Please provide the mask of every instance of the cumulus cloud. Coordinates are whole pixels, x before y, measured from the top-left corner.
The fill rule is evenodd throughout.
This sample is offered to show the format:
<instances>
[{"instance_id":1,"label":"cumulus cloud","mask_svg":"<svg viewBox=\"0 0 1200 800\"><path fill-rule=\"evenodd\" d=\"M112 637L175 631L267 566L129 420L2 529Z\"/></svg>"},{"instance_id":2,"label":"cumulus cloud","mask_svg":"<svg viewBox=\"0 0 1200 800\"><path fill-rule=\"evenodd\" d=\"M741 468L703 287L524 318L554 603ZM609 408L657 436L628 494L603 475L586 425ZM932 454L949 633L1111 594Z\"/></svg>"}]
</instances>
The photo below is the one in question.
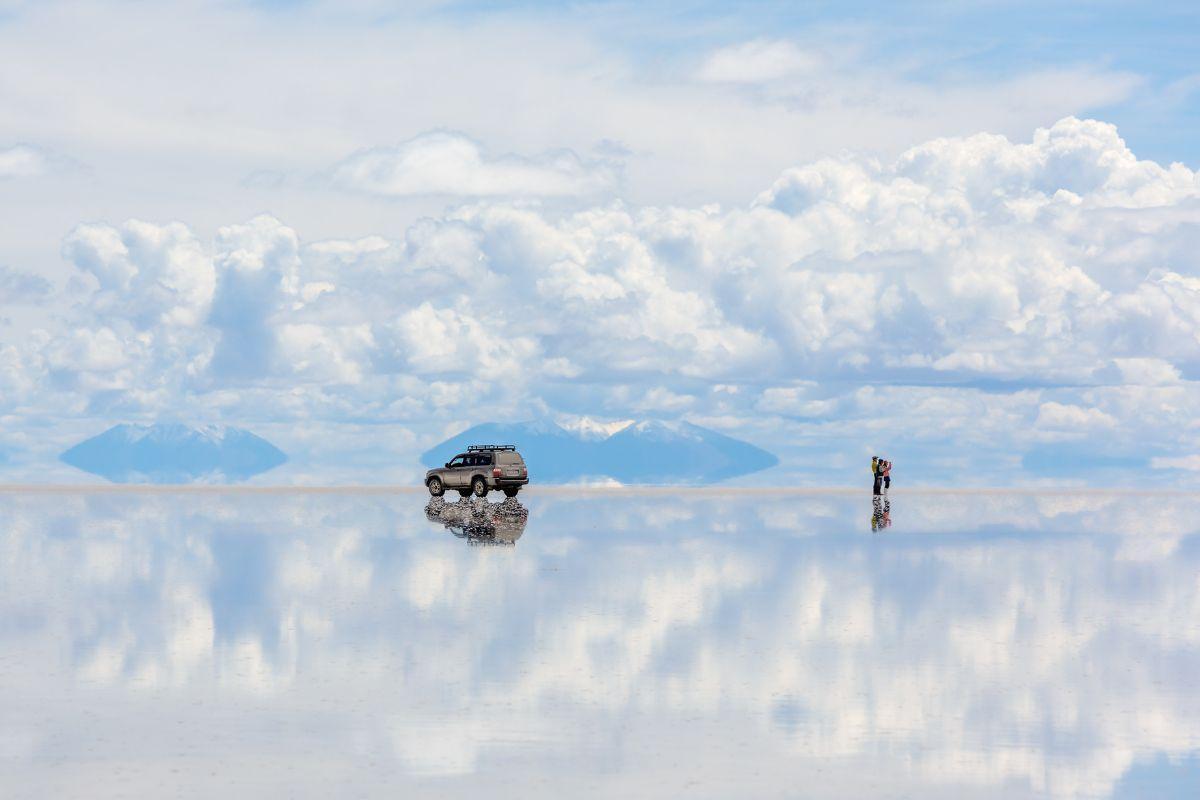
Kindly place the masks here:
<instances>
[{"instance_id":1,"label":"cumulus cloud","mask_svg":"<svg viewBox=\"0 0 1200 800\"><path fill-rule=\"evenodd\" d=\"M333 169L334 182L346 188L387 196L442 195L477 197L512 196L571 197L604 194L615 188L618 176L617 163L609 160L587 160L568 150L560 150L529 157L512 154L495 155L487 153L479 143L458 132L436 131L422 134L399 145L362 151L347 158Z\"/></svg>"},{"instance_id":2,"label":"cumulus cloud","mask_svg":"<svg viewBox=\"0 0 1200 800\"><path fill-rule=\"evenodd\" d=\"M681 415L768 443L804 441L827 448L858 440L869 456L880 440L926 448L921 459L955 473L953 447L970 447L1010 466L1039 442L1071 442L1094 464L1130 451L1157 458L1183 457L1200 446L1189 410L1200 400L1200 276L1196 260L1200 182L1188 168L1138 160L1110 124L1067 118L1021 142L986 134L922 143L889 162L849 155L790 168L745 207L634 207L614 201L557 212L499 200L478 200L397 231L344 240L311 241L269 215L220 228L208 242L183 223L82 224L67 236L63 251L80 273L70 306L59 309L76 333L97 338L94 352L71 340L49 354L14 342L6 364L12 386L35 387L69 407L121 402L143 410L189 406L228 415L268 409L280 417L435 420L444 425L479 418L478 397L487 396L487 416L520 418L547 413L613 418Z\"/></svg>"},{"instance_id":3,"label":"cumulus cloud","mask_svg":"<svg viewBox=\"0 0 1200 800\"><path fill-rule=\"evenodd\" d=\"M428 301L405 313L397 320L393 330L398 336L397 344L410 369L417 374L446 374L459 373L476 374L481 378L502 380L506 375L518 380L525 371L536 371L539 359L538 344L532 337L515 335L506 320L484 316L461 312L453 308L436 308Z\"/></svg>"},{"instance_id":4,"label":"cumulus cloud","mask_svg":"<svg viewBox=\"0 0 1200 800\"><path fill-rule=\"evenodd\" d=\"M119 229L100 224L80 225L66 237L63 250L65 256L96 282L97 291L91 299L92 311L128 320L143 329L159 324L189 326L195 325L208 313L216 283L215 271L211 260L191 230L180 222L161 225L131 219Z\"/></svg>"},{"instance_id":5,"label":"cumulus cloud","mask_svg":"<svg viewBox=\"0 0 1200 800\"><path fill-rule=\"evenodd\" d=\"M219 286L214 298L209 322L220 331L220 342L214 355L213 368L218 374L237 378L254 378L268 376L275 354L275 322L280 311L286 309L300 290L298 240L296 233L273 218L260 216L243 225L228 226L219 230L214 247L214 265L219 278Z\"/></svg>"}]
</instances>

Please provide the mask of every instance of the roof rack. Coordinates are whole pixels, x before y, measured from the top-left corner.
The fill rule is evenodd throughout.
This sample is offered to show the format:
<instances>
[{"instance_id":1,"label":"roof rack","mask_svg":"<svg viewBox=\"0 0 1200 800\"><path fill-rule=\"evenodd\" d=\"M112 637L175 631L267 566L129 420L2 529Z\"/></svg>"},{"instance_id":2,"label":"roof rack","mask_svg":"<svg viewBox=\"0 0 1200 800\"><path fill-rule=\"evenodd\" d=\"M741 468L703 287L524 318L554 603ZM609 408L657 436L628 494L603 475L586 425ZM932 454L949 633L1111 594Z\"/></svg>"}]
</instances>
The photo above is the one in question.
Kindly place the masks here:
<instances>
[{"instance_id":1,"label":"roof rack","mask_svg":"<svg viewBox=\"0 0 1200 800\"><path fill-rule=\"evenodd\" d=\"M515 451L516 449L515 445L499 445L489 444L487 445L471 445L467 447L467 452L486 451Z\"/></svg>"}]
</instances>

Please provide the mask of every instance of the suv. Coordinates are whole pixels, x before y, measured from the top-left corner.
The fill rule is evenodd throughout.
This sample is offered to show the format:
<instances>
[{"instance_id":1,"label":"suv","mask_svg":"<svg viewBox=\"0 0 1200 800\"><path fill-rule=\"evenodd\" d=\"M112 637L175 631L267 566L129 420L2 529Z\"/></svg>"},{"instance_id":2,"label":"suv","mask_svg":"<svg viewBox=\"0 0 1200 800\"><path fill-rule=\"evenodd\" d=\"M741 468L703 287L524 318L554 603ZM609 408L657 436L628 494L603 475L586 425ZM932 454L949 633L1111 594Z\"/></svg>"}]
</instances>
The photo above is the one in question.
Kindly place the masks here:
<instances>
[{"instance_id":1,"label":"suv","mask_svg":"<svg viewBox=\"0 0 1200 800\"><path fill-rule=\"evenodd\" d=\"M457 455L441 468L432 469L426 472L425 483L432 497L440 497L448 489L456 489L462 497L470 496L485 497L489 491L499 489L508 497L515 497L522 486L528 483L528 475L524 461L513 445L472 445L467 448L467 452Z\"/></svg>"}]
</instances>

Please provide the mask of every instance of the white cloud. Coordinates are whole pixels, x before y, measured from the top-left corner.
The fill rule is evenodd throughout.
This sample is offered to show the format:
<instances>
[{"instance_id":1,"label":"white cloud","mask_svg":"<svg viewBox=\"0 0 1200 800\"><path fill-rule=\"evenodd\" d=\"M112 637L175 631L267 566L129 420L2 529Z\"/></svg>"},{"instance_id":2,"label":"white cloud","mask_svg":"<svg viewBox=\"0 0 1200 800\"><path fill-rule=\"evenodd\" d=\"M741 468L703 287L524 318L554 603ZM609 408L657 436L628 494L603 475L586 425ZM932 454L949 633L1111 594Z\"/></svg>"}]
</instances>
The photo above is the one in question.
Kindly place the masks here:
<instances>
[{"instance_id":1,"label":"white cloud","mask_svg":"<svg viewBox=\"0 0 1200 800\"><path fill-rule=\"evenodd\" d=\"M98 293L90 300L94 311L127 319L143 329L156 324L194 326L203 321L209 310L216 282L212 261L190 229L181 223L159 225L131 220L119 229L99 224L80 225L66 237L63 254L98 283Z\"/></svg>"},{"instance_id":2,"label":"white cloud","mask_svg":"<svg viewBox=\"0 0 1200 800\"><path fill-rule=\"evenodd\" d=\"M819 66L820 60L815 55L803 51L793 43L785 41L757 40L719 49L711 54L700 67L698 77L703 81L738 83L761 83L811 72Z\"/></svg>"},{"instance_id":3,"label":"white cloud","mask_svg":"<svg viewBox=\"0 0 1200 800\"><path fill-rule=\"evenodd\" d=\"M615 418L684 414L771 445L814 435L861 441L868 454L900 436L934 449L947 438L1011 464L1024 450L1051 441L1165 459L1195 452L1200 434L1188 413L1200 396L1194 377L1200 359L1200 281L1194 256L1196 181L1191 171L1137 160L1110 125L1067 118L1021 143L990 134L939 140L915 147L890 163L849 155L788 169L747 207L637 207L613 201L564 212L499 200L477 201L419 221L400 232L314 241L270 215L219 228L210 240L183 223L81 224L66 237L63 252L78 270L41 325L59 344L46 352L36 339L8 342L2 380L45 409L102 408L129 413L267 414L286 419L436 419L439 424L486 417L525 418L546 413Z\"/></svg>"},{"instance_id":4,"label":"white cloud","mask_svg":"<svg viewBox=\"0 0 1200 800\"><path fill-rule=\"evenodd\" d=\"M633 403L632 407L639 411L652 413L667 414L682 412L692 407L696 403L696 399L692 396L676 393L665 387L661 386L648 389L641 398Z\"/></svg>"},{"instance_id":5,"label":"white cloud","mask_svg":"<svg viewBox=\"0 0 1200 800\"><path fill-rule=\"evenodd\" d=\"M441 131L425 133L393 147L376 148L353 154L334 168L333 180L342 187L388 196L423 195L444 195L478 197L511 196L575 197L608 193L617 186L618 166L611 161L585 160L567 149L527 158L513 154L490 155L475 141L459 133Z\"/></svg>"},{"instance_id":6,"label":"white cloud","mask_svg":"<svg viewBox=\"0 0 1200 800\"><path fill-rule=\"evenodd\" d=\"M48 159L40 150L26 145L15 145L7 148L0 148L0 179L36 176L43 173L48 167Z\"/></svg>"},{"instance_id":7,"label":"white cloud","mask_svg":"<svg viewBox=\"0 0 1200 800\"><path fill-rule=\"evenodd\" d=\"M1111 428L1117 424L1117 419L1096 408L1087 408L1054 402L1046 402L1039 407L1035 424L1043 428L1072 430L1081 429Z\"/></svg>"},{"instance_id":8,"label":"white cloud","mask_svg":"<svg viewBox=\"0 0 1200 800\"><path fill-rule=\"evenodd\" d=\"M139 355L136 342L127 342L109 327L103 327L93 330L76 330L55 338L45 350L45 363L50 375L55 375L60 383L88 394L118 390L136 390L134 372L130 369L133 359Z\"/></svg>"},{"instance_id":9,"label":"white cloud","mask_svg":"<svg viewBox=\"0 0 1200 800\"><path fill-rule=\"evenodd\" d=\"M282 318L301 291L299 241L296 232L270 216L259 216L245 224L223 227L218 232L214 246L218 285L213 300L210 322L220 333L220 340L213 357L213 369L220 376L236 380L262 378L272 373L277 363L276 338L277 325L286 321Z\"/></svg>"},{"instance_id":10,"label":"white cloud","mask_svg":"<svg viewBox=\"0 0 1200 800\"><path fill-rule=\"evenodd\" d=\"M1155 386L1171 385L1179 383L1181 379L1181 374L1179 369L1167 361L1157 358L1119 358L1113 360L1120 372L1123 382L1129 384Z\"/></svg>"},{"instance_id":11,"label":"white cloud","mask_svg":"<svg viewBox=\"0 0 1200 800\"><path fill-rule=\"evenodd\" d=\"M805 386L784 386L767 388L755 407L759 410L773 414L809 416L815 417L828 415L836 410L839 404L837 398L825 399L813 398L815 385Z\"/></svg>"},{"instance_id":12,"label":"white cloud","mask_svg":"<svg viewBox=\"0 0 1200 800\"><path fill-rule=\"evenodd\" d=\"M67 219L121 218L169 207L171 215L208 226L270 210L314 239L360 233L383 221L437 212L443 197L407 201L403 209L377 207L367 195L328 195L302 178L361 149L389 144L424 130L465 130L495 150L538 162L537 154L569 147L586 167L597 140L621 141L634 154L623 176L623 193L637 204L740 203L786 166L847 148L891 155L931 137L980 129L1020 135L1044 121L1145 96L1136 77L1096 63L1020 63L1002 71L912 69L915 63L870 54L912 49L907 30L854 22L834 30L822 29L808 42L789 43L787 30L750 31L755 38L708 54L707 71L719 82L696 80L715 30L693 20L665 34L659 12L629 5L619 13L595 15L579 9L533 16L512 8L430 13L418 3L389 4L386 13L360 15L326 3L292 3L285 16L273 3L138 5L104 0L82 15L60 2L31 3L0 26L0 72L25 76L0 88L3 129L30 142L60 143L96 169L55 199ZM660 45L666 35L672 45L649 58L642 48ZM745 15L748 26L763 26L772 15ZM33 231L19 231L22 243L37 243ZM114 51L131 55L117 63L108 58Z\"/></svg>"},{"instance_id":13,"label":"white cloud","mask_svg":"<svg viewBox=\"0 0 1200 800\"><path fill-rule=\"evenodd\" d=\"M375 344L369 324L348 325L333 327L306 323L281 325L277 335L278 356L293 379L324 384L357 384L362 381L366 357Z\"/></svg>"},{"instance_id":14,"label":"white cloud","mask_svg":"<svg viewBox=\"0 0 1200 800\"><path fill-rule=\"evenodd\" d=\"M1176 469L1196 472L1200 470L1200 455L1189 455L1178 457L1156 457L1150 460L1151 468L1158 469Z\"/></svg>"}]
</instances>

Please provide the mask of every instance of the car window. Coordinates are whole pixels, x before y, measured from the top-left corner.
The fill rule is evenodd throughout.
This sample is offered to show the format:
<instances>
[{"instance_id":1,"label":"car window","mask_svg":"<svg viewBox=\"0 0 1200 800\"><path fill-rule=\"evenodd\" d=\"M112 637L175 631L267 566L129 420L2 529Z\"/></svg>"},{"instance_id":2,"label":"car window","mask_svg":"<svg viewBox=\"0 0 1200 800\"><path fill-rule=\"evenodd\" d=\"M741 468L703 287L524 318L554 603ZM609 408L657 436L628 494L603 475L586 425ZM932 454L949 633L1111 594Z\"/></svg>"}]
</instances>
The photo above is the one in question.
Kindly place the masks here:
<instances>
[{"instance_id":1,"label":"car window","mask_svg":"<svg viewBox=\"0 0 1200 800\"><path fill-rule=\"evenodd\" d=\"M464 464L466 457L462 455L459 455L452 459L449 464L450 468L464 466Z\"/></svg>"}]
</instances>

